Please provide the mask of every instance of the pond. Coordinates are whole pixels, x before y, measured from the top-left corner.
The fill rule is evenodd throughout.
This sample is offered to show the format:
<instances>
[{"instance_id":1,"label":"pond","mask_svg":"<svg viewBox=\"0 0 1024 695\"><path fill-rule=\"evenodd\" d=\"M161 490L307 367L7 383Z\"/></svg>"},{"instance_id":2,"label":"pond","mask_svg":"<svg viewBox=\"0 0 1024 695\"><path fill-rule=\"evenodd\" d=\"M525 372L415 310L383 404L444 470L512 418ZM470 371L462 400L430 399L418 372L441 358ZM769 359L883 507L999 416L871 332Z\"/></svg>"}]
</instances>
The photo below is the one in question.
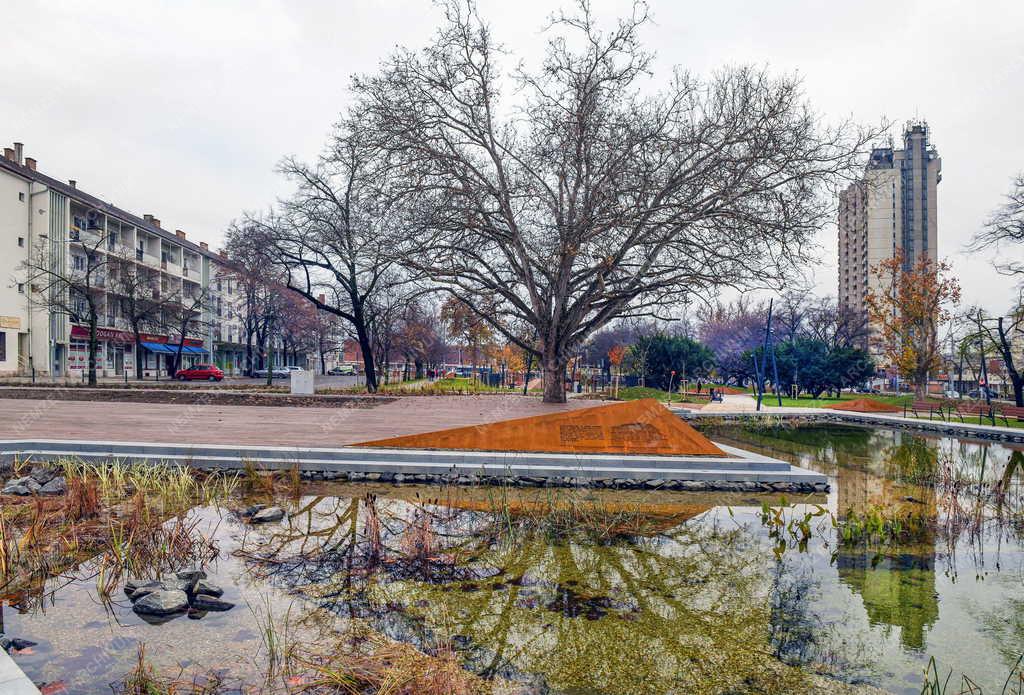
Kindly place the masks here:
<instances>
[{"instance_id":1,"label":"pond","mask_svg":"<svg viewBox=\"0 0 1024 695\"><path fill-rule=\"evenodd\" d=\"M1000 692L1024 650L1024 578L1021 452L1000 445L841 426L754 427L718 426L707 431L717 440L781 458L830 475L832 493L786 500L751 494L381 486L309 484L287 490L237 491L223 501L194 506L186 516L217 555L205 569L235 607L227 612L188 615L155 625L139 618L121 591L104 600L97 589L103 563L94 558L65 569L32 591L3 597L2 632L39 643L13 656L33 681L74 693L108 693L137 667L139 644L145 644L145 666L168 683L201 685L205 692L344 692L337 673L356 674L361 692L378 692L397 682L408 692L582 693L873 692L919 693L930 658L958 689L964 673L987 692ZM289 515L281 522L252 525L239 512L254 502L281 504Z\"/></svg>"}]
</instances>

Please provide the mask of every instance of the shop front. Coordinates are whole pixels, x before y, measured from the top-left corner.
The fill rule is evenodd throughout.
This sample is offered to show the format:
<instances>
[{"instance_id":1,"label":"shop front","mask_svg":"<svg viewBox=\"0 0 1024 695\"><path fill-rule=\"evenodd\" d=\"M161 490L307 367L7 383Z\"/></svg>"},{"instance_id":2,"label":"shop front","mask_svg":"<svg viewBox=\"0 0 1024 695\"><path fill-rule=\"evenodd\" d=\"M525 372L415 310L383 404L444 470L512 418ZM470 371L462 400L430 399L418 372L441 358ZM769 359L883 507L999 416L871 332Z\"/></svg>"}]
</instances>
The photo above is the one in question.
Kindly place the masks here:
<instances>
[{"instance_id":1,"label":"shop front","mask_svg":"<svg viewBox=\"0 0 1024 695\"><path fill-rule=\"evenodd\" d=\"M101 327L97 331L97 353L96 360L98 376L135 378L136 348L134 335L130 332ZM144 333L140 335L143 377L172 376L178 353L178 340L164 335ZM68 375L73 376L83 376L88 368L88 327L75 325L71 329L68 351ZM202 340L187 338L181 350L182 368L206 360L208 353Z\"/></svg>"}]
</instances>

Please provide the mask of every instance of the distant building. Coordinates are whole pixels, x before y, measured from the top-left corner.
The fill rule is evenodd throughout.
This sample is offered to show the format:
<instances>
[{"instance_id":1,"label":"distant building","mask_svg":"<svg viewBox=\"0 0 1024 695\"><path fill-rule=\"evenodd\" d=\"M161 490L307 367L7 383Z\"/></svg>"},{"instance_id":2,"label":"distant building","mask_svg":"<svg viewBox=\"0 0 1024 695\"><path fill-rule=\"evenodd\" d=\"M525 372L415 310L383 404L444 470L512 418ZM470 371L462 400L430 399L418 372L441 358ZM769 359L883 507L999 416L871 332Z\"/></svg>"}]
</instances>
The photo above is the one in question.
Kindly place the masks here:
<instances>
[{"instance_id":1,"label":"distant building","mask_svg":"<svg viewBox=\"0 0 1024 695\"><path fill-rule=\"evenodd\" d=\"M32 258L44 259L52 273L67 274L86 268L96 268L89 290L97 302L97 375L103 377L134 377L139 346L143 376L167 374L175 365L180 342L184 365L213 361L230 374L240 373L246 362L246 339L243 323L246 299L230 261L203 242L193 243L182 230L167 230L154 215L139 216L84 191L75 180L61 181L39 171L35 158L24 156L23 145L17 142L0 156L0 377L38 375L81 378L86 371L89 330L84 321L85 309L68 314L43 297L45 288L32 283L24 266ZM125 309L125 297L115 280L130 263L146 281L135 297L155 306L137 345ZM184 338L177 334L178 316L186 310L193 314ZM274 336L273 365L284 365L281 337ZM263 357L255 355L255 367L263 366Z\"/></svg>"},{"instance_id":2,"label":"distant building","mask_svg":"<svg viewBox=\"0 0 1024 695\"><path fill-rule=\"evenodd\" d=\"M840 194L838 229L838 297L841 304L863 315L867 313L866 298L869 288L878 283L871 272L876 265L902 251L905 267L910 267L922 257L937 261L937 187L941 179L941 160L936 149L930 144L928 125L923 122L908 122L903 134L903 148L879 147L873 150L862 179L852 184Z\"/></svg>"}]
</instances>

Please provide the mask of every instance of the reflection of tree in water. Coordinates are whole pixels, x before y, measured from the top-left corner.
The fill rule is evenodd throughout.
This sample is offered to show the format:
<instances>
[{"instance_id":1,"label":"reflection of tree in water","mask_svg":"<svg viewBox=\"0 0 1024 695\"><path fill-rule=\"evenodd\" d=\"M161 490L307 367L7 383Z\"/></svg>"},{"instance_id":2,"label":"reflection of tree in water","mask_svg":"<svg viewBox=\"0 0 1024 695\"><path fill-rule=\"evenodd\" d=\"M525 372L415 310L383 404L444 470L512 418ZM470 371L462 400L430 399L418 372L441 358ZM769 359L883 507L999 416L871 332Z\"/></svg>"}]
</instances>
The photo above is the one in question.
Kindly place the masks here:
<instances>
[{"instance_id":1,"label":"reflection of tree in water","mask_svg":"<svg viewBox=\"0 0 1024 695\"><path fill-rule=\"evenodd\" d=\"M935 624L939 614L935 580L934 543L927 542L900 549L891 549L883 555L874 550L841 547L837 559L839 579L861 596L869 621L874 625L884 625L900 628L900 642L908 649L923 650L925 646L925 633Z\"/></svg>"},{"instance_id":2,"label":"reflection of tree in water","mask_svg":"<svg viewBox=\"0 0 1024 695\"><path fill-rule=\"evenodd\" d=\"M771 655L767 580L743 529L723 530L710 523L683 524L651 538L621 539L611 543L552 542L538 533L503 537L493 533L493 518L489 514L386 499L325 499L308 502L290 519L288 531L251 535L243 554L266 573L309 596L330 612L365 618L390 637L409 642L427 651L442 637L453 640L471 671L533 683L539 692L801 692L805 676L781 664ZM401 550L423 545L401 540L425 517L429 513L435 550L425 571L412 571L400 560ZM374 505L380 518L384 560L374 572L366 570L368 506Z\"/></svg>"}]
</instances>

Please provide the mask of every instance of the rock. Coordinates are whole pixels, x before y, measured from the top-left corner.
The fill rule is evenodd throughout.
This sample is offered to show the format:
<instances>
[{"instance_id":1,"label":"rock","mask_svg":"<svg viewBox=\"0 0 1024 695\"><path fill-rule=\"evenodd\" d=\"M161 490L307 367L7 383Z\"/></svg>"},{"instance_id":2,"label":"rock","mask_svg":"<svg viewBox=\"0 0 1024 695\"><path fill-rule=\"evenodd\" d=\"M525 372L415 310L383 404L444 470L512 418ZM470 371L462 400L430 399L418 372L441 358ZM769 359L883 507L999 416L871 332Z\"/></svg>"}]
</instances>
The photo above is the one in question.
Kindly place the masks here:
<instances>
[{"instance_id":1,"label":"rock","mask_svg":"<svg viewBox=\"0 0 1024 695\"><path fill-rule=\"evenodd\" d=\"M194 588L199 580L207 579L207 575L203 570L195 568L192 568L175 573L177 578L186 582L190 590Z\"/></svg>"},{"instance_id":2,"label":"rock","mask_svg":"<svg viewBox=\"0 0 1024 695\"><path fill-rule=\"evenodd\" d=\"M193 589L193 593L197 595L206 595L215 597L219 597L223 595L224 591L223 589L206 581L205 579L199 579L196 583Z\"/></svg>"},{"instance_id":3,"label":"rock","mask_svg":"<svg viewBox=\"0 0 1024 695\"><path fill-rule=\"evenodd\" d=\"M15 638L10 640L9 649L16 651L22 650L37 646L36 642L30 640Z\"/></svg>"},{"instance_id":4,"label":"rock","mask_svg":"<svg viewBox=\"0 0 1024 695\"><path fill-rule=\"evenodd\" d=\"M152 583L148 580L138 579L134 578L130 578L125 581L123 591L130 598L139 588L147 584Z\"/></svg>"},{"instance_id":5,"label":"rock","mask_svg":"<svg viewBox=\"0 0 1024 695\"><path fill-rule=\"evenodd\" d=\"M11 645L11 640L0 633L0 649L6 651Z\"/></svg>"},{"instance_id":6,"label":"rock","mask_svg":"<svg viewBox=\"0 0 1024 695\"><path fill-rule=\"evenodd\" d=\"M284 510L275 506L262 509L252 515L250 519L251 523L264 523L278 521L284 518L285 514Z\"/></svg>"},{"instance_id":7,"label":"rock","mask_svg":"<svg viewBox=\"0 0 1024 695\"><path fill-rule=\"evenodd\" d=\"M67 491L67 486L65 478L62 476L57 476L52 479L43 485L39 491L40 494L45 495L64 495Z\"/></svg>"},{"instance_id":8,"label":"rock","mask_svg":"<svg viewBox=\"0 0 1024 695\"><path fill-rule=\"evenodd\" d=\"M25 496L38 493L42 486L30 476L9 480L2 490L2 494L8 494L21 496Z\"/></svg>"},{"instance_id":9,"label":"rock","mask_svg":"<svg viewBox=\"0 0 1024 695\"><path fill-rule=\"evenodd\" d=\"M157 590L144 596L136 602L133 607L134 612L144 615L166 616L186 611L189 607L188 597L183 590Z\"/></svg>"},{"instance_id":10,"label":"rock","mask_svg":"<svg viewBox=\"0 0 1024 695\"><path fill-rule=\"evenodd\" d=\"M193 583L179 578L171 578L163 580L148 580L130 579L125 583L124 592L133 602L137 601L150 594L161 591L177 591L186 592L192 587Z\"/></svg>"},{"instance_id":11,"label":"rock","mask_svg":"<svg viewBox=\"0 0 1024 695\"><path fill-rule=\"evenodd\" d=\"M191 609L198 611L225 611L229 610L235 606L235 604L221 599L217 597L205 594L196 594L191 603Z\"/></svg>"},{"instance_id":12,"label":"rock","mask_svg":"<svg viewBox=\"0 0 1024 695\"><path fill-rule=\"evenodd\" d=\"M254 504L242 511L241 514L242 517L250 517L254 515L264 509L268 506L264 504Z\"/></svg>"},{"instance_id":13,"label":"rock","mask_svg":"<svg viewBox=\"0 0 1024 695\"><path fill-rule=\"evenodd\" d=\"M40 486L44 485L56 476L56 470L47 466L37 465L34 466L29 474L29 477L36 481Z\"/></svg>"}]
</instances>

